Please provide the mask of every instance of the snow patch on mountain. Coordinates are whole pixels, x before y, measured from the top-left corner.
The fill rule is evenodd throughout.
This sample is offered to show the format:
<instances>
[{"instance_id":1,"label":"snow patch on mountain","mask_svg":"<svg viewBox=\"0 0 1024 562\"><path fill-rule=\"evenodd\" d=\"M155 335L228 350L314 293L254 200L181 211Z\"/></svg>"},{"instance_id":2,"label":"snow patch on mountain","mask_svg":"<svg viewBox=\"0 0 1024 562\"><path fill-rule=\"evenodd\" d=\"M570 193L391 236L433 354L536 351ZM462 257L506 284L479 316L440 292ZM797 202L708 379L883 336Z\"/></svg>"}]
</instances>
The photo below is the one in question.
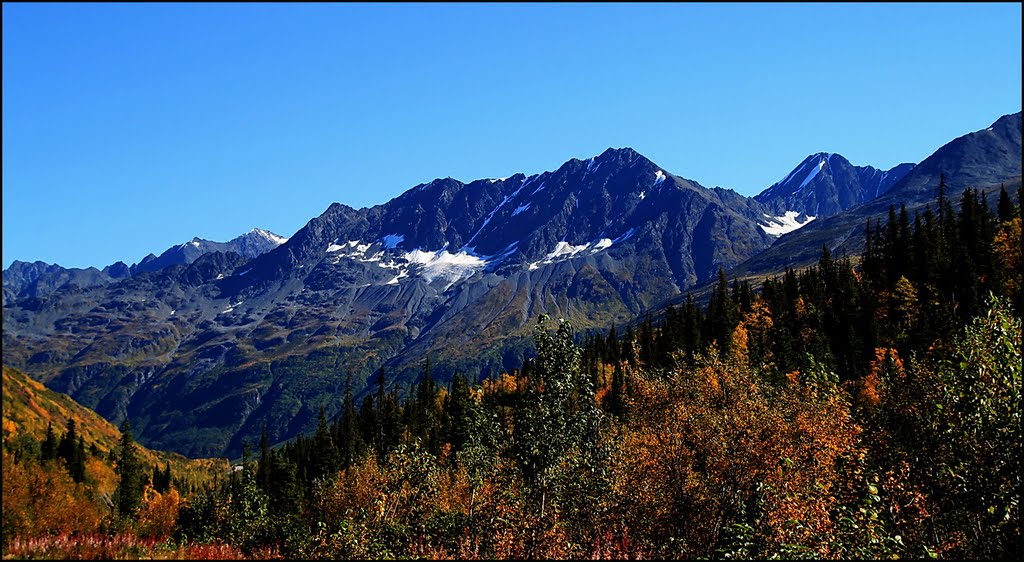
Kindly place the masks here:
<instances>
[{"instance_id":1,"label":"snow patch on mountain","mask_svg":"<svg viewBox=\"0 0 1024 562\"><path fill-rule=\"evenodd\" d=\"M523 212L527 211L530 207L531 203L526 203L524 204L519 206L512 212L511 216L515 216Z\"/></svg>"},{"instance_id":2,"label":"snow patch on mountain","mask_svg":"<svg viewBox=\"0 0 1024 562\"><path fill-rule=\"evenodd\" d=\"M589 243L577 246L574 246L565 241L561 241L556 244L555 250L546 256L549 260L563 256L570 256L588 249Z\"/></svg>"},{"instance_id":3,"label":"snow patch on mountain","mask_svg":"<svg viewBox=\"0 0 1024 562\"><path fill-rule=\"evenodd\" d=\"M399 272L400 273L385 283L387 285L399 285L401 279L408 277L408 270L403 269Z\"/></svg>"},{"instance_id":4,"label":"snow patch on mountain","mask_svg":"<svg viewBox=\"0 0 1024 562\"><path fill-rule=\"evenodd\" d=\"M580 245L573 245L565 241L559 241L556 245L553 251L547 254L544 259L532 262L528 266L529 271L535 270L542 266L569 259L588 251L592 254L608 249L616 242L625 238L632 234L632 230L615 240L607 238L602 238L595 242L590 242Z\"/></svg>"},{"instance_id":5,"label":"snow patch on mountain","mask_svg":"<svg viewBox=\"0 0 1024 562\"><path fill-rule=\"evenodd\" d=\"M249 233L257 235L267 240L276 245L280 245L288 241L289 238L280 236L272 232L257 228L253 228Z\"/></svg>"},{"instance_id":6,"label":"snow patch on mountain","mask_svg":"<svg viewBox=\"0 0 1024 562\"><path fill-rule=\"evenodd\" d=\"M417 249L405 254L404 258L412 265L420 266L411 270L430 284L436 279L440 279L448 281L447 289L456 283L473 275L487 265L487 261L480 257L469 253L465 249L453 254L444 249L432 252Z\"/></svg>"},{"instance_id":7,"label":"snow patch on mountain","mask_svg":"<svg viewBox=\"0 0 1024 562\"><path fill-rule=\"evenodd\" d=\"M665 181L666 176L662 170L657 170L655 175L656 179L652 187L652 189L658 186Z\"/></svg>"},{"instance_id":8,"label":"snow patch on mountain","mask_svg":"<svg viewBox=\"0 0 1024 562\"><path fill-rule=\"evenodd\" d=\"M348 259L364 263L377 262L382 267L398 267L390 262L383 262L386 256L384 249L391 249L394 247L381 244L365 243L361 241L351 241L342 242L339 240L327 247L327 254L334 254L334 259L332 263L336 264L340 262L344 259ZM377 249L374 253L369 253L371 248Z\"/></svg>"},{"instance_id":9,"label":"snow patch on mountain","mask_svg":"<svg viewBox=\"0 0 1024 562\"><path fill-rule=\"evenodd\" d=\"M332 263L336 264L345 259L365 263L374 263L378 268L394 271L394 276L384 284L397 285L402 279L418 277L429 283L439 280L448 281L445 290L458 282L470 277L489 264L489 258L476 255L471 248L464 248L454 253L448 251L447 246L435 251L417 249L400 254L386 250L394 250L398 244L404 240L404 235L386 235L379 244L367 243L357 240L337 241L329 246L327 251L334 259Z\"/></svg>"},{"instance_id":10,"label":"snow patch on mountain","mask_svg":"<svg viewBox=\"0 0 1024 562\"><path fill-rule=\"evenodd\" d=\"M339 240L329 246L326 251L329 253L341 253L348 256L365 255L366 251L370 248L371 244L362 243L361 241L348 241L342 244Z\"/></svg>"},{"instance_id":11,"label":"snow patch on mountain","mask_svg":"<svg viewBox=\"0 0 1024 562\"><path fill-rule=\"evenodd\" d=\"M758 224L768 235L779 236L794 231L804 226L816 218L815 216L806 216L806 219L802 222L798 220L800 213L796 211L787 211L781 216L764 215L768 220L768 224Z\"/></svg>"}]
</instances>

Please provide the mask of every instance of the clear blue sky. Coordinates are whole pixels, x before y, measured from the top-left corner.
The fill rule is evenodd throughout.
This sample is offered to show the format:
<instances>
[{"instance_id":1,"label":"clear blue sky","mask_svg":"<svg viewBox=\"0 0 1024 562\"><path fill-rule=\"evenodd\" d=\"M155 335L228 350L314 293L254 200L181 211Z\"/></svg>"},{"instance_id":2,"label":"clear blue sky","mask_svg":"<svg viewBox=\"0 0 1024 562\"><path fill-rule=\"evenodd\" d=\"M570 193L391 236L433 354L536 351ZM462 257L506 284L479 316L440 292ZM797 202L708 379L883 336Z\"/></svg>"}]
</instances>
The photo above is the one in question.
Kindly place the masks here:
<instances>
[{"instance_id":1,"label":"clear blue sky","mask_svg":"<svg viewBox=\"0 0 1024 562\"><path fill-rule=\"evenodd\" d=\"M1021 4L433 4L429 5L281 4L3 5L3 263L41 260L69 267L103 266L121 259L129 264L196 236L223 242L256 226L289 236L336 201L358 208L383 203L420 182L447 175L464 181L551 170L572 157L587 158L611 147L631 146L667 170L710 187L721 185L752 196L783 177L808 154L819 151L840 152L855 164L887 168L904 161L920 161L944 143L1021 109Z\"/></svg>"}]
</instances>

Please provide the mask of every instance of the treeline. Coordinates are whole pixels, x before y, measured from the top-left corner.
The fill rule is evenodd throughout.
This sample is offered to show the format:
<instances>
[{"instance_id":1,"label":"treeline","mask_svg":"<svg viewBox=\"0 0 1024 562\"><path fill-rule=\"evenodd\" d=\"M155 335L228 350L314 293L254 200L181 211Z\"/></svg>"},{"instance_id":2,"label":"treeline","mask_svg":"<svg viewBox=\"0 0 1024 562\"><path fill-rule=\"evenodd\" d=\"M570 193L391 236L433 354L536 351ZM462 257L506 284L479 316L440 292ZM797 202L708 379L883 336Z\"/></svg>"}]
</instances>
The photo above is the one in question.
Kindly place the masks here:
<instances>
[{"instance_id":1,"label":"treeline","mask_svg":"<svg viewBox=\"0 0 1024 562\"><path fill-rule=\"evenodd\" d=\"M767 279L756 299L749 281L732 280L731 286L722 270L707 306L701 310L690 295L683 306L666 308L661 322L656 324L650 314L637 327L627 326L622 337L611 327L606 337L592 336L583 341L585 365L594 374L598 365L624 363L649 368L672 368L681 357L690 363L714 341L720 354L729 354L736 328L741 327L751 363L778 376L819 363L836 372L843 381L864 377L879 348L892 348L903 358L928 352L934 346L948 341L960 328L982 313L989 293L1007 298L1018 313L1024 308L1019 207L1014 206L1003 187L994 213L984 195L971 188L962 193L958 212L945 195L944 178L940 183L937 213L928 206L910 217L905 207L890 207L887 223L866 223L866 248L858 263L846 256L836 260L825 246L819 263L798 273L789 268L781 278Z\"/></svg>"}]
</instances>

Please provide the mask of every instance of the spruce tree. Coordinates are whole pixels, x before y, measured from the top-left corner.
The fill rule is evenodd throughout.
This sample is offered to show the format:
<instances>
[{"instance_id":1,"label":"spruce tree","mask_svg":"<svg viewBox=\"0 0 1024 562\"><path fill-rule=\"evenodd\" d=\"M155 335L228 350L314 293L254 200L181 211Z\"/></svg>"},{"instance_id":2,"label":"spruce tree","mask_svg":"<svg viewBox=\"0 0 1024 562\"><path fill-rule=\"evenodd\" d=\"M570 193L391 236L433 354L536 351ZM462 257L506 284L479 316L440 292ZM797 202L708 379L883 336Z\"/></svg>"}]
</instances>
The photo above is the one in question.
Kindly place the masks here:
<instances>
[{"instance_id":1,"label":"spruce tree","mask_svg":"<svg viewBox=\"0 0 1024 562\"><path fill-rule=\"evenodd\" d=\"M1000 222L1008 222L1014 218L1014 207L1006 190L1004 185L1001 185L997 211L998 213L998 218Z\"/></svg>"},{"instance_id":2,"label":"spruce tree","mask_svg":"<svg viewBox=\"0 0 1024 562\"><path fill-rule=\"evenodd\" d=\"M354 403L351 388L351 381L349 376L346 380L346 387L340 420L340 428L338 438L338 446L340 457L340 463L343 470L348 468L355 464L359 452L360 438L358 428L357 414Z\"/></svg>"},{"instance_id":3,"label":"spruce tree","mask_svg":"<svg viewBox=\"0 0 1024 562\"><path fill-rule=\"evenodd\" d=\"M74 418L69 418L67 422L66 431L59 443L57 451L57 456L63 460L69 470L73 461L77 444L77 437L76 424Z\"/></svg>"},{"instance_id":4,"label":"spruce tree","mask_svg":"<svg viewBox=\"0 0 1024 562\"><path fill-rule=\"evenodd\" d=\"M119 483L115 493L116 500L115 504L119 518L124 519L132 517L140 503L145 483L141 465L138 458L138 452L133 438L130 421L126 419L121 428L122 435L119 447L119 454L116 469L119 475Z\"/></svg>"},{"instance_id":5,"label":"spruce tree","mask_svg":"<svg viewBox=\"0 0 1024 562\"><path fill-rule=\"evenodd\" d=\"M264 492L269 492L270 486L270 450L268 429L265 423L261 429L260 444L260 457L257 470L256 479L258 484Z\"/></svg>"},{"instance_id":6,"label":"spruce tree","mask_svg":"<svg viewBox=\"0 0 1024 562\"><path fill-rule=\"evenodd\" d=\"M457 372L452 381L451 388L447 402L445 437L446 441L451 444L453 452L461 451L471 437L472 407L469 387L465 377Z\"/></svg>"},{"instance_id":7,"label":"spruce tree","mask_svg":"<svg viewBox=\"0 0 1024 562\"><path fill-rule=\"evenodd\" d=\"M40 459L42 463L57 458L58 446L58 441L52 427L52 422L48 424L46 435L41 444L41 454Z\"/></svg>"},{"instance_id":8,"label":"spruce tree","mask_svg":"<svg viewBox=\"0 0 1024 562\"><path fill-rule=\"evenodd\" d=\"M67 430L57 447L57 457L63 460L65 466L75 482L80 482L84 481L85 475L85 458L84 443L81 442L81 437L77 432L75 418L69 418L67 424Z\"/></svg>"},{"instance_id":9,"label":"spruce tree","mask_svg":"<svg viewBox=\"0 0 1024 562\"><path fill-rule=\"evenodd\" d=\"M80 434L77 439L77 445L69 468L70 468L71 475L75 482L84 482L86 475L86 450L83 437Z\"/></svg>"},{"instance_id":10,"label":"spruce tree","mask_svg":"<svg viewBox=\"0 0 1024 562\"><path fill-rule=\"evenodd\" d=\"M331 435L324 407L322 405L319 410L317 429L313 439L313 446L311 462L311 475L313 479L329 475L338 470L337 451Z\"/></svg>"},{"instance_id":11,"label":"spruce tree","mask_svg":"<svg viewBox=\"0 0 1024 562\"><path fill-rule=\"evenodd\" d=\"M606 348L606 354L604 358L605 362L610 363L618 363L621 358L621 348L615 326L613 325L610 329L606 339L605 350Z\"/></svg>"}]
</instances>

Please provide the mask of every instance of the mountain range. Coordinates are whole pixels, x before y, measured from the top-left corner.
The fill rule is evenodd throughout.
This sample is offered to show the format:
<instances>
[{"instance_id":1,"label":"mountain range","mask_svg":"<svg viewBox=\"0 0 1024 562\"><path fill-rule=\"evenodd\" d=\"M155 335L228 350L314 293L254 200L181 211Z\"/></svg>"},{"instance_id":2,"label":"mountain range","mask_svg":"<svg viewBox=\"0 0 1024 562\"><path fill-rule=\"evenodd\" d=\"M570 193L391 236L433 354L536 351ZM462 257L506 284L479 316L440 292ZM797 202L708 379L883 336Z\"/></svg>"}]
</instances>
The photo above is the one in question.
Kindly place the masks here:
<instances>
[{"instance_id":1,"label":"mountain range","mask_svg":"<svg viewBox=\"0 0 1024 562\"><path fill-rule=\"evenodd\" d=\"M358 210L336 202L287 239L258 229L223 245L196 239L130 266L120 263L102 269L66 269L42 263L15 262L3 275L3 363L24 370L116 423L129 416L142 443L194 456L237 455L243 441L254 442L265 424L276 442L313 428L319 407L336 413L346 385L363 392L382 368L389 383L407 387L420 376L423 358L430 358L436 378L448 379L456 370L478 380L518 366L531 351L530 329L541 313L569 319L581 330L621 326L714 278L720 268L754 277L817 259L823 245L853 254L865 221L893 204L922 205L934 197L939 173L945 173L950 196L967 186L1020 185L1021 114L1001 117L992 127L949 142L920 164L901 164L888 170L852 165L839 154L819 153L808 156L787 176L753 198L677 176L629 148L611 149L587 160L571 159L554 171L468 182L445 178L418 185L384 204Z\"/></svg>"},{"instance_id":2,"label":"mountain range","mask_svg":"<svg viewBox=\"0 0 1024 562\"><path fill-rule=\"evenodd\" d=\"M77 268L67 268L39 261L33 262L14 261L3 273L3 300L31 297L42 297L68 287L82 288L106 284L144 272L152 272L177 264L190 264L203 255L212 252L233 252L247 258L253 258L278 246L288 239L268 231L256 228L227 242L221 243L195 237L190 241L167 249L158 256L149 254L139 262L130 266L120 261L105 267L101 270L91 267L83 269Z\"/></svg>"}]
</instances>

